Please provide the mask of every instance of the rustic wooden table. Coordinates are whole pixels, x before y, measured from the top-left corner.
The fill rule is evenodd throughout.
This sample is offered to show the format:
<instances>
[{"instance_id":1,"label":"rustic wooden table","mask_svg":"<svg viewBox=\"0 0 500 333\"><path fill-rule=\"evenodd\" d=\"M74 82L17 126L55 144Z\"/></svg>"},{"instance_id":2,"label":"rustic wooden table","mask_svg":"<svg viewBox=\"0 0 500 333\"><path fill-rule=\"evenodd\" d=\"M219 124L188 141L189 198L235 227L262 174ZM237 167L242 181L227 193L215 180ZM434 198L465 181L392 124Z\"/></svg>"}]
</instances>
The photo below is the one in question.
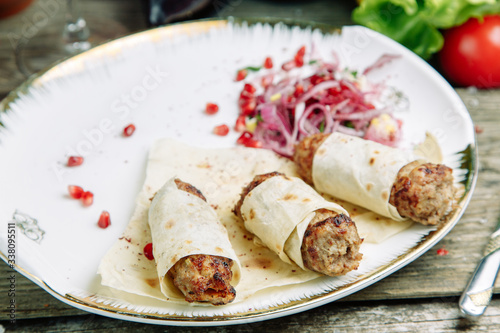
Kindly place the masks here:
<instances>
[{"instance_id":1,"label":"rustic wooden table","mask_svg":"<svg viewBox=\"0 0 500 333\"><path fill-rule=\"evenodd\" d=\"M210 331L225 332L269 331L310 332L397 332L500 331L500 280L496 285L492 302L484 315L473 322L461 317L457 305L458 298L479 261L486 242L500 215L499 199L500 195L500 90L481 90L457 88L457 92L465 103L476 125L480 164L479 177L473 197L463 217L452 231L438 244L419 259L376 284L344 299L295 315L259 323L224 327L210 328ZM8 310L9 268L3 261L0 265L0 332L6 331L99 331L118 330L126 332L153 331L177 332L182 331L197 332L208 331L203 328L191 328L163 327L134 323L93 315L71 307L57 300L33 283L19 275L16 282L16 294L17 308L15 325L8 322ZM310 1L252 0L223 0L215 1L195 17L268 17L291 18L325 23L338 26L353 24L349 14L355 6L355 1L315 0ZM49 21L63 22L62 10L47 12L48 5L62 5L62 0L37 0L26 10L12 17L0 21L0 99L26 79L16 66L14 51L16 42L31 29L42 29ZM121 24L125 29L120 33L127 34L148 28L144 7L145 1L135 0L86 0L80 2L83 16L95 19L110 19ZM450 252L443 257L437 254L437 250L444 247Z\"/></svg>"}]
</instances>

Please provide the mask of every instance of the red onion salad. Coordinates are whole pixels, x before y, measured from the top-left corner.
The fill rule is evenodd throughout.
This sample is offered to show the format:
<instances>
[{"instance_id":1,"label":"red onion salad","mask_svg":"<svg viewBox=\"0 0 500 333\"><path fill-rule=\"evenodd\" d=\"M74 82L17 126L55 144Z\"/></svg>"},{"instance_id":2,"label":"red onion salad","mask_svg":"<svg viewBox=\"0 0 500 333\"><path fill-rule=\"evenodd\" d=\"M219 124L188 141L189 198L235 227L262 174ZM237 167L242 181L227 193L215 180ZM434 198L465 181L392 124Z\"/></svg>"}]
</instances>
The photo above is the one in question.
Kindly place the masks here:
<instances>
[{"instance_id":1,"label":"red onion salad","mask_svg":"<svg viewBox=\"0 0 500 333\"><path fill-rule=\"evenodd\" d=\"M400 57L396 55L384 55L362 72L341 68L335 52L332 61L327 62L316 56L307 53L304 45L298 50L293 59L284 63L280 69L272 69L272 61L268 56L262 67L247 67L238 71L236 80L245 82L238 101L239 109L239 116L234 130L243 132L237 142L249 147L260 147L270 149L284 156L292 157L295 144L305 137L317 133L331 133L336 131L365 138L391 146L396 146L400 140L402 122L393 116L394 112L407 107L407 101L401 93L383 83L373 83L368 81L367 75Z\"/></svg>"}]
</instances>

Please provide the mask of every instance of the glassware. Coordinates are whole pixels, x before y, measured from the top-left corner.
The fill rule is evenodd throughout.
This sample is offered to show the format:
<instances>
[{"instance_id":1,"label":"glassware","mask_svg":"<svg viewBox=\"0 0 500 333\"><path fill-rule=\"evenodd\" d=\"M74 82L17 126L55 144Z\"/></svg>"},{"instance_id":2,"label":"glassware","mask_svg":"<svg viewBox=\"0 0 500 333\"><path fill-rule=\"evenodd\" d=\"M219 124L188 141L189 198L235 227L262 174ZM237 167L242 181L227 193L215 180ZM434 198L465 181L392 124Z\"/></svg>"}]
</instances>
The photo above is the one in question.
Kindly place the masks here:
<instances>
[{"instance_id":1,"label":"glassware","mask_svg":"<svg viewBox=\"0 0 500 333\"><path fill-rule=\"evenodd\" d=\"M126 34L126 30L121 24L109 19L89 17L85 19L81 14L78 0L66 0L65 3L57 2L58 6L54 5L52 9L52 17L39 24L35 33L23 36L19 39L15 52L16 63L19 71L28 77L34 73L48 67L54 63L63 59L87 50L94 46Z\"/></svg>"}]
</instances>

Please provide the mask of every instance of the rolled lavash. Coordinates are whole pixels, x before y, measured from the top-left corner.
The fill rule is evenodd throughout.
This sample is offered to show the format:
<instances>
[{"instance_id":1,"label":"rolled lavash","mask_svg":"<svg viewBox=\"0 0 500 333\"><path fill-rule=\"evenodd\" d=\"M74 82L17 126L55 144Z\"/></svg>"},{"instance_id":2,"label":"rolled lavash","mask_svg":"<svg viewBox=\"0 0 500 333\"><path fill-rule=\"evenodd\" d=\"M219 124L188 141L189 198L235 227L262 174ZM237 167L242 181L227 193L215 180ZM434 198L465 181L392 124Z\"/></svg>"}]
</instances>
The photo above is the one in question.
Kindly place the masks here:
<instances>
[{"instance_id":1,"label":"rolled lavash","mask_svg":"<svg viewBox=\"0 0 500 333\"><path fill-rule=\"evenodd\" d=\"M316 209L326 209L349 216L346 210L337 204L326 200L302 180L296 177L288 177L280 175L269 178L254 188L245 196L240 210L246 229L258 237L261 242L278 255L280 259L288 263L294 263L306 271L302 258L301 249L304 234L310 221L314 218Z\"/></svg>"},{"instance_id":2,"label":"rolled lavash","mask_svg":"<svg viewBox=\"0 0 500 333\"><path fill-rule=\"evenodd\" d=\"M234 263L232 267L233 275L231 285L236 287L241 275L241 269L239 260L228 238L227 231L220 221L214 209L206 202L197 196L177 188L174 177L167 181L164 185L154 196L149 211L149 224L151 231L153 246L153 253L156 261L156 265L161 291L166 296L172 298L183 298L182 294L174 285L167 273L172 266L180 259L190 255L201 254L225 257L233 260Z\"/></svg>"},{"instance_id":3,"label":"rolled lavash","mask_svg":"<svg viewBox=\"0 0 500 333\"><path fill-rule=\"evenodd\" d=\"M392 187L401 168L407 164L418 159L413 153L390 147L368 140L336 132L332 134L320 145L314 156L312 168L312 175L314 186L319 192L325 193L368 209L383 216L399 221L405 220L389 202Z\"/></svg>"}]
</instances>

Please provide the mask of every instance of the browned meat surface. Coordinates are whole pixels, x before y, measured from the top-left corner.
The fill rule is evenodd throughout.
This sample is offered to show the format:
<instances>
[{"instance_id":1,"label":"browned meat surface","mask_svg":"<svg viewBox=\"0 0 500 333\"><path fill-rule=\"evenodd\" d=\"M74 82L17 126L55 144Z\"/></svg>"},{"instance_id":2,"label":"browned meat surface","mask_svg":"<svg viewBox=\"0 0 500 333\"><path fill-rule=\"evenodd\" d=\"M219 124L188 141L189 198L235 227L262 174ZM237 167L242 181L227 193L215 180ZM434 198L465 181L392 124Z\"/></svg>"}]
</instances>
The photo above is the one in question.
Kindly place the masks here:
<instances>
[{"instance_id":1,"label":"browned meat surface","mask_svg":"<svg viewBox=\"0 0 500 333\"><path fill-rule=\"evenodd\" d=\"M392 188L389 202L396 207L400 215L411 219L425 225L436 225L445 216L453 201L455 192L453 185L452 169L444 165L428 163L420 164L415 161L403 167L399 172Z\"/></svg>"},{"instance_id":2,"label":"browned meat surface","mask_svg":"<svg viewBox=\"0 0 500 333\"><path fill-rule=\"evenodd\" d=\"M339 214L325 209L321 209L316 212L316 215L307 228L304 236L301 249L304 265L309 269L330 276L336 276L345 274L358 268L362 255L359 251L362 240L359 236L355 225L349 217L343 214Z\"/></svg>"},{"instance_id":3,"label":"browned meat surface","mask_svg":"<svg viewBox=\"0 0 500 333\"><path fill-rule=\"evenodd\" d=\"M198 197L206 202L206 198L205 198L200 190L199 190L194 186L188 183L182 181L176 178L174 180L176 184L178 189L192 194Z\"/></svg>"},{"instance_id":4,"label":"browned meat surface","mask_svg":"<svg viewBox=\"0 0 500 333\"><path fill-rule=\"evenodd\" d=\"M270 172L272 173L268 173L255 176L251 182L245 187L243 189L241 195L240 193L240 198L235 207L233 210L234 213L241 218L241 207L245 198L248 193L263 182L269 178L276 176L286 176L282 173L278 172Z\"/></svg>"},{"instance_id":5,"label":"browned meat surface","mask_svg":"<svg viewBox=\"0 0 500 333\"><path fill-rule=\"evenodd\" d=\"M232 260L224 257L205 255L193 255L180 259L167 273L173 280L174 285L184 294L186 302L208 302L214 305L223 305L232 302L236 295L235 289L230 284L232 277L232 273L231 268L233 264Z\"/></svg>"},{"instance_id":6,"label":"browned meat surface","mask_svg":"<svg viewBox=\"0 0 500 333\"><path fill-rule=\"evenodd\" d=\"M184 295L187 302L208 302L214 305L223 305L232 302L236 295L235 289L231 286L232 274L231 268L233 264L232 259L217 256L201 255L192 255L181 259L168 271L168 275L172 278L174 284ZM206 199L201 192L191 184L175 179L176 184L178 189L195 195L205 201Z\"/></svg>"},{"instance_id":7,"label":"browned meat surface","mask_svg":"<svg viewBox=\"0 0 500 333\"><path fill-rule=\"evenodd\" d=\"M299 175L309 184L313 184L312 173L313 158L317 150L330 134L326 134L320 133L309 136L305 138L300 142L296 145L294 154L293 159L297 166Z\"/></svg>"}]
</instances>

